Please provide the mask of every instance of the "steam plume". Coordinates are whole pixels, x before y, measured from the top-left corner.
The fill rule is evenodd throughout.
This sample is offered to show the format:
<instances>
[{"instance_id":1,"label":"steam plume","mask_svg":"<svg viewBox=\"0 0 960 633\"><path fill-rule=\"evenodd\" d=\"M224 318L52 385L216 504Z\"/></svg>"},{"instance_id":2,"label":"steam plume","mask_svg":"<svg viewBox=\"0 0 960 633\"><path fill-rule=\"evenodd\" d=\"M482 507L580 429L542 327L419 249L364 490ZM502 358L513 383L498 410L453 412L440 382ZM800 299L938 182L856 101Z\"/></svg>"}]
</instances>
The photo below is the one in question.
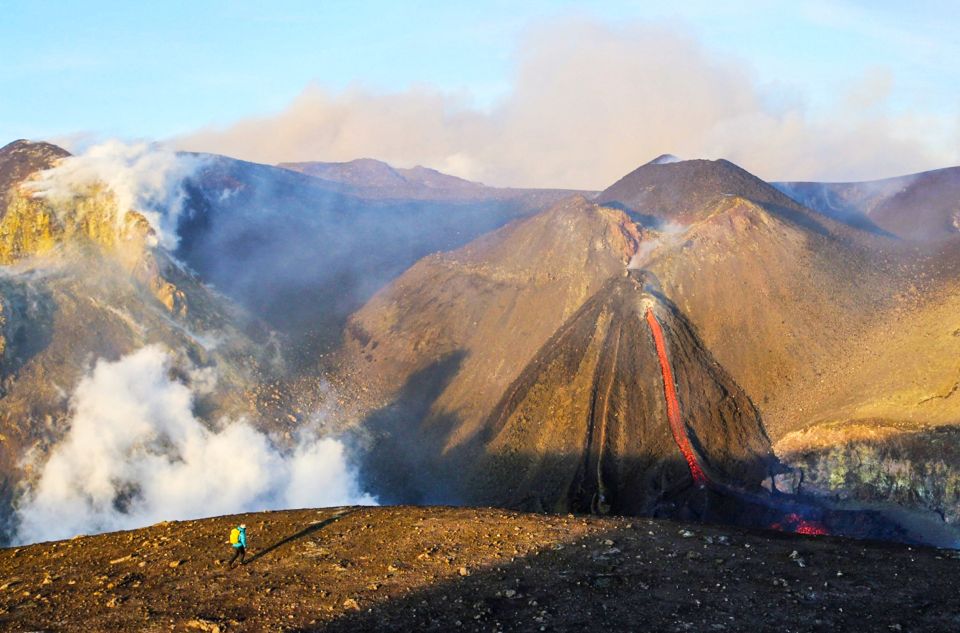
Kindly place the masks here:
<instances>
[{"instance_id":1,"label":"steam plume","mask_svg":"<svg viewBox=\"0 0 960 633\"><path fill-rule=\"evenodd\" d=\"M305 433L291 452L284 452L273 445L268 437L243 421L228 422L215 431L207 428L192 414L193 394L189 387L169 378L167 354L158 346L148 346L115 362L101 360L79 384L72 398L72 421L67 435L52 449L35 485L21 498L17 511L19 522L17 541L30 542L148 525L161 520L183 519L227 513L297 507L377 503L360 490L341 441Z\"/></svg>"},{"instance_id":2,"label":"steam plume","mask_svg":"<svg viewBox=\"0 0 960 633\"><path fill-rule=\"evenodd\" d=\"M27 184L34 196L48 199L54 202L84 194L84 190L97 183L105 184L114 194L121 213L119 220L127 210L135 210L145 216L156 233L160 244L171 251L177 244L176 227L185 196L182 186L183 180L195 171L202 163L201 157L177 153L165 146L145 143L126 144L114 139L91 147L83 154L65 158L56 166L40 173L36 179Z\"/></svg>"}]
</instances>

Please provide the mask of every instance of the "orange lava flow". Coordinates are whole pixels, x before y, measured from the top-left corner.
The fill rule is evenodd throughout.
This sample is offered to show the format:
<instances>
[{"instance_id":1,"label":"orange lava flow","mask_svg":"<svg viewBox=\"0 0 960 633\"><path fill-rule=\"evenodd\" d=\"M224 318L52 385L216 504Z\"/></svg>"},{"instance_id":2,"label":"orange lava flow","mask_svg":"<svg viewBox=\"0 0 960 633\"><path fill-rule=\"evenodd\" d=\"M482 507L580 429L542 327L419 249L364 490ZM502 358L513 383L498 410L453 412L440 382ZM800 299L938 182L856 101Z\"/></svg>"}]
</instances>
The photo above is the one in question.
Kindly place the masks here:
<instances>
[{"instance_id":1,"label":"orange lava flow","mask_svg":"<svg viewBox=\"0 0 960 633\"><path fill-rule=\"evenodd\" d=\"M699 464L681 419L679 405L672 371L667 355L662 329L652 310L648 309L646 313L646 320L653 336L660 364L664 387L668 419L674 439L687 463L693 479L696 484L703 485L707 483L707 477Z\"/></svg>"}]
</instances>

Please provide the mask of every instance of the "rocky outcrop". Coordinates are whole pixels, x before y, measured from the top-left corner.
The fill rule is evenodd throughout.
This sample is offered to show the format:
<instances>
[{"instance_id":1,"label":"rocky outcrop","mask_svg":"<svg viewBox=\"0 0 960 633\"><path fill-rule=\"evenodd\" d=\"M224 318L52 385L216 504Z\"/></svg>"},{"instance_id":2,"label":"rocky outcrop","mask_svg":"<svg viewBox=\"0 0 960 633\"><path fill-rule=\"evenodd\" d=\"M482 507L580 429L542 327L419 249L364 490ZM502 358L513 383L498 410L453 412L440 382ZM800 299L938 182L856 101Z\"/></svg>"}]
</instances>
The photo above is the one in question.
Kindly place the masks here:
<instances>
[{"instance_id":1,"label":"rocky outcrop","mask_svg":"<svg viewBox=\"0 0 960 633\"><path fill-rule=\"evenodd\" d=\"M805 491L844 499L895 504L904 507L937 514L948 524L960 527L960 430L954 427L917 428L913 426L875 420L821 426L787 436L778 446L783 459L804 471L802 487Z\"/></svg>"},{"instance_id":2,"label":"rocky outcrop","mask_svg":"<svg viewBox=\"0 0 960 633\"><path fill-rule=\"evenodd\" d=\"M154 344L168 356L171 377L196 389L193 411L197 418L212 425L216 420L246 418L263 427L288 429L265 415L262 394L283 369L276 338L261 323L206 285L204 281L173 258L159 242L146 214L119 205L119 196L101 182L70 188L70 194L40 195L30 175L54 165L50 150L32 143L0 150L0 174L15 174L19 179L0 191L0 376L0 542L5 543L16 526L9 522L15 495L24 490L49 451L69 429L74 389L98 359L115 360Z\"/></svg>"},{"instance_id":3,"label":"rocky outcrop","mask_svg":"<svg viewBox=\"0 0 960 633\"><path fill-rule=\"evenodd\" d=\"M6 212L0 220L0 264L7 265L32 257L75 251L102 255L131 274L172 314L185 315L187 310L186 295L163 276L168 258L155 250L156 236L147 219L137 211L120 209L115 195L103 185L95 184L67 199L58 199L54 202L34 196L28 187L19 187L9 192Z\"/></svg>"},{"instance_id":4,"label":"rocky outcrop","mask_svg":"<svg viewBox=\"0 0 960 633\"><path fill-rule=\"evenodd\" d=\"M2 211L4 196L11 187L21 182L37 171L52 167L57 161L71 155L67 151L53 144L41 142L33 142L22 139L10 143L0 149L0 211Z\"/></svg>"}]
</instances>

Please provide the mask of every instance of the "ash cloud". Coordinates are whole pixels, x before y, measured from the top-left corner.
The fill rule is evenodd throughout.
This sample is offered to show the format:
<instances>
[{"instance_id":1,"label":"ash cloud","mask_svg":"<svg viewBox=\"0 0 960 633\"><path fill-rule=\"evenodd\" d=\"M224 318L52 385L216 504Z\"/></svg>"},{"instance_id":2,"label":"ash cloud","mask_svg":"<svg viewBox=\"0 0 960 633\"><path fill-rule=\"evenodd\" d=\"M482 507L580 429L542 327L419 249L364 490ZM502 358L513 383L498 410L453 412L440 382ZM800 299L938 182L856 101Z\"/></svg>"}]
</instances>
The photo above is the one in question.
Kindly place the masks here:
<instances>
[{"instance_id":1,"label":"ash cloud","mask_svg":"<svg viewBox=\"0 0 960 633\"><path fill-rule=\"evenodd\" d=\"M860 180L918 171L960 161L960 153L950 133L960 131L955 121L895 114L886 106L895 78L885 68L871 69L829 108L815 110L789 91L789 78L756 78L747 62L715 56L682 30L640 22L613 27L589 20L565 20L530 31L518 50L512 89L499 104L486 111L476 107L466 98L421 86L394 94L380 94L358 87L337 93L312 84L280 114L243 120L223 128L201 130L175 141L180 148L223 153L261 162L351 159L370 155L400 166L425 165L493 185L601 188L655 155L670 152L689 157L727 158L768 180Z\"/></svg>"},{"instance_id":2,"label":"ash cloud","mask_svg":"<svg viewBox=\"0 0 960 633\"><path fill-rule=\"evenodd\" d=\"M25 185L34 197L47 199L55 205L59 201L83 195L92 186L99 184L107 186L114 194L118 207L123 212L117 217L120 221L127 210L135 210L146 218L156 233L159 244L168 249L176 248L178 219L183 209L185 194L182 186L185 180L199 169L205 160L201 157L179 153L168 147L153 143L125 143L115 139L91 146L79 155L64 158L55 167L43 171Z\"/></svg>"},{"instance_id":3,"label":"ash cloud","mask_svg":"<svg viewBox=\"0 0 960 633\"><path fill-rule=\"evenodd\" d=\"M168 355L158 346L147 346L114 362L101 360L78 385L71 400L72 416L67 434L51 448L35 482L17 502L18 542L32 542L145 526L161 520L187 519L227 513L342 504L376 504L376 500L361 490L343 442L305 429L292 449L280 449L268 436L242 420L224 421L214 428L207 427L192 413L194 394L190 386L170 379Z\"/></svg>"}]
</instances>

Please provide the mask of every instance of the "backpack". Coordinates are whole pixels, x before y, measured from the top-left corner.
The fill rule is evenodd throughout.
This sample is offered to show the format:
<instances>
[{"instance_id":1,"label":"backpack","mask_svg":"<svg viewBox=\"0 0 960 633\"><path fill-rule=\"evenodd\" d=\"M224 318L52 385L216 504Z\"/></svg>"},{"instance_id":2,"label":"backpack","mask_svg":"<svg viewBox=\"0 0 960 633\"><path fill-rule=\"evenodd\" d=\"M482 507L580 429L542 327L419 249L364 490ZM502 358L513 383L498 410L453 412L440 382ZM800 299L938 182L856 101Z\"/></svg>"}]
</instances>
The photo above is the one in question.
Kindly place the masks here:
<instances>
[{"instance_id":1,"label":"backpack","mask_svg":"<svg viewBox=\"0 0 960 633\"><path fill-rule=\"evenodd\" d=\"M234 527L230 533L229 541L231 545L236 545L239 543L240 533L238 528Z\"/></svg>"}]
</instances>

